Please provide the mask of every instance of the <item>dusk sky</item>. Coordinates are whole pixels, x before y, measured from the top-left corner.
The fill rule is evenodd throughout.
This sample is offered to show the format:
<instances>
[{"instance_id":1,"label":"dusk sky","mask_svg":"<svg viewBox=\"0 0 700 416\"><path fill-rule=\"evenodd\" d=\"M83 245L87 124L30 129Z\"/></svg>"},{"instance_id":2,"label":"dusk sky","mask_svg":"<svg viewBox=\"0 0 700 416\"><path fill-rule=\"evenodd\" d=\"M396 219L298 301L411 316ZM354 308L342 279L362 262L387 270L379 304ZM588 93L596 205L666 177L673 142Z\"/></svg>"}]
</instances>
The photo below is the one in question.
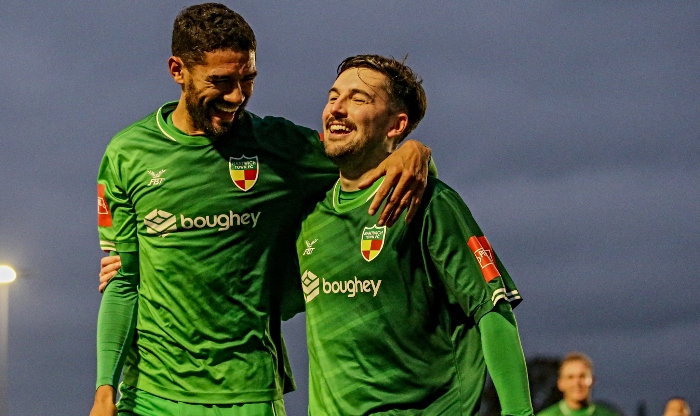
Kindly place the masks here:
<instances>
[{"instance_id":1,"label":"dusk sky","mask_svg":"<svg viewBox=\"0 0 700 416\"><path fill-rule=\"evenodd\" d=\"M631 416L639 400L646 400L649 416L660 415L666 399L674 395L686 396L695 415L700 409L700 300L695 287L700 269L700 37L700 2L599 1L595 2L339 1L267 1L225 2L249 21L258 39L257 67L259 74L248 109L257 114L281 116L305 126L321 129L320 116L339 61L352 54L373 53L403 58L423 78L429 104L426 116L412 136L431 147L442 179L462 195L520 289L525 301L515 310L526 356L562 356L570 350L582 350L594 360L596 375L594 398L614 403ZM179 10L194 3L179 1L69 1L3 0L0 10L0 264L12 264L21 274L10 287L9 340L10 415L88 415L94 394L96 319L101 295L97 292L100 252L96 227L96 174L105 148L113 134L180 95L167 71L172 23ZM305 415L306 375L304 319L301 315L283 326L300 390L285 397L289 416Z\"/></svg>"}]
</instances>

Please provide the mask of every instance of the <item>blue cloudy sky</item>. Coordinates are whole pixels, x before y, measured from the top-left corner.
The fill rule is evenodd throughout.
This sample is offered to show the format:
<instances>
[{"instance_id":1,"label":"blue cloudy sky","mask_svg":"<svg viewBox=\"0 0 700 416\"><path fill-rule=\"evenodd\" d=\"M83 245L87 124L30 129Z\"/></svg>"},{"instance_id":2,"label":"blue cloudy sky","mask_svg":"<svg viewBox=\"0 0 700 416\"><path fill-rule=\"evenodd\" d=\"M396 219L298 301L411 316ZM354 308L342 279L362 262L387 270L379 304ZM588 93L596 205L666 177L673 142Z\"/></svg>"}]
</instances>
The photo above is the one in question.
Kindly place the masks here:
<instances>
[{"instance_id":1,"label":"blue cloudy sky","mask_svg":"<svg viewBox=\"0 0 700 416\"><path fill-rule=\"evenodd\" d=\"M700 299L694 286L700 269L700 57L700 3L691 1L664 2L450 1L323 1L295 2L264 1L226 2L248 20L258 36L258 80L249 109L259 114L284 116L302 125L319 128L321 110L339 62L348 55L374 53L403 57L423 77L429 103L427 116L412 136L431 146L442 178L461 193L521 289L526 301L516 310L526 355L561 355L573 348L587 352L595 361L597 380L594 397L615 403L631 416L639 400L647 400L650 415L660 414L666 397L684 394L697 414L700 406ZM0 14L0 263L13 264L22 274L10 288L10 415L86 415L91 405L95 370L94 335L100 296L96 289L100 255L95 223L95 177L102 154L112 134L178 95L179 90L167 73L171 24L179 9L192 3L180 1L73 1L3 0ZM304 318L297 318L284 326L301 389L286 398L290 415L305 414Z\"/></svg>"}]
</instances>

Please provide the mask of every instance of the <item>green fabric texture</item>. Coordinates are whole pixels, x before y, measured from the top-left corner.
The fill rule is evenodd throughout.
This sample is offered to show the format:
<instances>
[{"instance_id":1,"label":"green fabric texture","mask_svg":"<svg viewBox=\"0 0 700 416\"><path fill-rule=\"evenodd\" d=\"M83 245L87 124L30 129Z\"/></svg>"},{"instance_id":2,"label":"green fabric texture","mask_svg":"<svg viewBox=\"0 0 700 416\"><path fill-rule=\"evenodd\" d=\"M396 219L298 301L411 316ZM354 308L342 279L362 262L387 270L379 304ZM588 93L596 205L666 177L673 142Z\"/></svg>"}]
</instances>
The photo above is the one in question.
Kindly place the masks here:
<instances>
[{"instance_id":1,"label":"green fabric texture","mask_svg":"<svg viewBox=\"0 0 700 416\"><path fill-rule=\"evenodd\" d=\"M488 371L492 378L497 391L502 410L502 415L527 416L534 414L530 398L527 370L516 322L511 306L504 302L499 302L491 311L485 314L479 322L478 326L481 333L482 347Z\"/></svg>"},{"instance_id":2,"label":"green fabric texture","mask_svg":"<svg viewBox=\"0 0 700 416\"><path fill-rule=\"evenodd\" d=\"M346 203L354 200L359 197L363 196L365 194L364 190L356 191L343 191L341 188L339 194L338 198L340 203Z\"/></svg>"},{"instance_id":3,"label":"green fabric texture","mask_svg":"<svg viewBox=\"0 0 700 416\"><path fill-rule=\"evenodd\" d=\"M120 254L122 266L105 288L98 315L97 332L97 371L96 388L105 385L117 386L128 351L133 339L137 313L137 288L139 283L138 266L138 253L125 252ZM110 255L117 255L115 251Z\"/></svg>"},{"instance_id":4,"label":"green fabric texture","mask_svg":"<svg viewBox=\"0 0 700 416\"><path fill-rule=\"evenodd\" d=\"M593 403L588 406L575 410L569 408L563 399L555 404L539 412L536 416L620 416L615 410L611 409L600 403Z\"/></svg>"},{"instance_id":5,"label":"green fabric texture","mask_svg":"<svg viewBox=\"0 0 700 416\"><path fill-rule=\"evenodd\" d=\"M98 175L100 245L105 251L139 252L138 294L133 281L130 287L138 298L135 339L124 364L123 383L170 400L207 404L263 402L282 398L283 393L294 388L282 339L280 318L303 310L303 300L298 283L298 263L293 243L302 214L314 206L338 177L337 167L327 158L317 132L276 117L261 118L247 111L236 122L234 137L215 139L204 136L186 136L166 122L167 118L178 103L170 103L118 133L108 145ZM107 311L117 306L107 294ZM109 291L122 292L122 282ZM122 303L130 317L133 309Z\"/></svg>"},{"instance_id":6,"label":"green fabric texture","mask_svg":"<svg viewBox=\"0 0 700 416\"><path fill-rule=\"evenodd\" d=\"M428 171L428 175L435 178L438 178L438 172L437 167L433 158L431 157L429 162Z\"/></svg>"},{"instance_id":7,"label":"green fabric texture","mask_svg":"<svg viewBox=\"0 0 700 416\"><path fill-rule=\"evenodd\" d=\"M178 416L182 415L191 416L286 416L283 399L267 402L236 404L197 404L167 400L138 389L122 384L120 388L120 399L117 405L119 416L137 415Z\"/></svg>"},{"instance_id":8,"label":"green fabric texture","mask_svg":"<svg viewBox=\"0 0 700 416\"><path fill-rule=\"evenodd\" d=\"M306 304L307 339L309 352L309 415L337 416L369 414L434 416L441 415L474 414L479 405L486 375L481 336L477 323L500 303L519 303L521 298L511 277L492 251L471 213L457 193L439 180L430 176L421 206L415 218L408 224L400 220L390 227L376 225L377 217L366 214L380 180L348 202L341 201L338 183L327 193L326 197L304 221L297 244L297 250ZM498 275L487 277L482 270L481 263L498 264ZM480 239L488 250L479 249L480 261L467 242Z\"/></svg>"}]
</instances>

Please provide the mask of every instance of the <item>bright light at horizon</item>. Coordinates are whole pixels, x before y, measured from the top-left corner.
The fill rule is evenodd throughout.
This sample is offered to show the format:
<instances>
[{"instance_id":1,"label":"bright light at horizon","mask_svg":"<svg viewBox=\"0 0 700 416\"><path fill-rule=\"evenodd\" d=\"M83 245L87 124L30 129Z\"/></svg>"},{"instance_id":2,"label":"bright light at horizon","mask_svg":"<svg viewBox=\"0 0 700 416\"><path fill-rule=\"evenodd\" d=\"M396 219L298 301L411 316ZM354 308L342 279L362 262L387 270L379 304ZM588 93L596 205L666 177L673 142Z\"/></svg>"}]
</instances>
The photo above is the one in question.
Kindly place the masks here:
<instances>
[{"instance_id":1,"label":"bright light at horizon","mask_svg":"<svg viewBox=\"0 0 700 416\"><path fill-rule=\"evenodd\" d=\"M16 278L16 273L14 269L12 267L4 265L0 265L0 283L9 283L13 282Z\"/></svg>"}]
</instances>

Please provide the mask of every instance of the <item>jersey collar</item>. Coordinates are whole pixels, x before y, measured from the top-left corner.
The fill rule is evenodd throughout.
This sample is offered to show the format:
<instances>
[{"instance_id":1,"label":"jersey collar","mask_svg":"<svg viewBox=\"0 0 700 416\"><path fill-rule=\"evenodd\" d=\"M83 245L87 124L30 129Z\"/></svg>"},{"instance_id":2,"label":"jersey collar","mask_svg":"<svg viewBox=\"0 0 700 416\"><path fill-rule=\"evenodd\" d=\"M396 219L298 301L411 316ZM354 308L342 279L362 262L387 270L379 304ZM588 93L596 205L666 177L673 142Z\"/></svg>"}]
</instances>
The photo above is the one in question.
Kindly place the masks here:
<instances>
[{"instance_id":1,"label":"jersey collar","mask_svg":"<svg viewBox=\"0 0 700 416\"><path fill-rule=\"evenodd\" d=\"M211 145L214 141L210 137L203 135L187 135L170 123L168 123L168 119L177 106L179 101L173 101L165 104L158 109L156 116L156 122L161 133L171 140L186 145ZM237 125L236 127L238 128L247 123L242 123L240 119L236 121Z\"/></svg>"},{"instance_id":2,"label":"jersey collar","mask_svg":"<svg viewBox=\"0 0 700 416\"><path fill-rule=\"evenodd\" d=\"M372 199L377 192L380 186L384 182L384 177L382 177L373 183L369 188L365 189L361 195L359 195L353 200L341 203L339 199L341 187L340 186L340 178L335 184L333 188L332 201L333 207L335 211L340 213L350 211L363 205Z\"/></svg>"},{"instance_id":3,"label":"jersey collar","mask_svg":"<svg viewBox=\"0 0 700 416\"><path fill-rule=\"evenodd\" d=\"M577 410L573 410L568 407L564 400L559 401L559 408L562 414L566 416L572 416L576 415L591 416L595 411L595 404L591 403L588 407Z\"/></svg>"}]
</instances>

